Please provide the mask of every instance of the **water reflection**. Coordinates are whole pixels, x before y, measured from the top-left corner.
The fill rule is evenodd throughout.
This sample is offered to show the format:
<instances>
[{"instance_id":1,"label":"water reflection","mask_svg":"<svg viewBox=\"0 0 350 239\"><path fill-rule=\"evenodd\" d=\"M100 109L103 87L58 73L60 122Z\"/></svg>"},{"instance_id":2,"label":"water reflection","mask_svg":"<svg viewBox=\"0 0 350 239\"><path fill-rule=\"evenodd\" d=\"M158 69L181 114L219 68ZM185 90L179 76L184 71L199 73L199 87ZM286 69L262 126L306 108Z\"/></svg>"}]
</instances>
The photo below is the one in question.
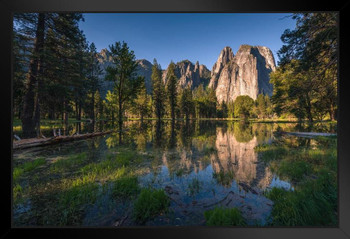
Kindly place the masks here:
<instances>
[{"instance_id":1,"label":"water reflection","mask_svg":"<svg viewBox=\"0 0 350 239\"><path fill-rule=\"evenodd\" d=\"M156 225L200 225L204 223L203 212L217 206L232 207L239 207L246 219L252 224L258 221L263 224L267 220L273 203L263 195L264 190L273 187L283 187L287 189L292 189L291 184L280 180L277 176L273 174L268 166L260 160L254 149L257 145L279 140L277 131L295 131L302 126L291 123L278 124L272 123L251 123L224 121L147 121L143 122L133 121L124 122L122 136L118 132L95 138L42 148L31 149L15 152L14 159L20 159L44 157L50 160L60 157L66 157L75 153L87 152L89 162L97 162L105 159L107 155L112 156L121 148L136 151L141 155L142 159L136 167L141 186L150 186L164 189L171 199L171 208L174 213L172 218L166 220L150 222ZM108 213L113 220L119 216L112 212L115 208L113 203L104 203L109 200L108 195L104 195L86 214L88 218L84 222L88 224L108 226L105 219ZM63 134L70 134L113 129L113 125L103 122L92 123L80 123L69 125L62 128ZM306 146L313 147L314 142L308 138L291 137L284 139L286 144L297 147ZM105 211L95 212L99 206L103 207L107 205L112 208ZM134 225L132 219L124 221L125 225ZM325 126L317 126L321 129L334 130L334 128ZM59 175L55 174L54 177L65 177L67 175ZM49 177L53 177L48 171Z\"/></svg>"}]
</instances>

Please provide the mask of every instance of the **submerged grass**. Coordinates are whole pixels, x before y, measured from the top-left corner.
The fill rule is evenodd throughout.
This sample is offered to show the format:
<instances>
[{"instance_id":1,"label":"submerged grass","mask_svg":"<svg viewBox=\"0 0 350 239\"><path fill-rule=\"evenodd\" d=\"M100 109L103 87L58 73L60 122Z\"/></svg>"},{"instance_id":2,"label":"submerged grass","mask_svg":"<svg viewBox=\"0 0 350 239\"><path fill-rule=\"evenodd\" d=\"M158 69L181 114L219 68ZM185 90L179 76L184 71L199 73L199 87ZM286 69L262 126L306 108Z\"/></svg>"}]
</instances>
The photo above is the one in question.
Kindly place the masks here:
<instances>
[{"instance_id":1,"label":"submerged grass","mask_svg":"<svg viewBox=\"0 0 350 239\"><path fill-rule=\"evenodd\" d=\"M211 210L205 211L204 214L206 221L206 225L209 226L243 226L247 225L247 224L240 211L236 208L226 208L218 207Z\"/></svg>"},{"instance_id":2,"label":"submerged grass","mask_svg":"<svg viewBox=\"0 0 350 239\"><path fill-rule=\"evenodd\" d=\"M233 171L223 172L225 171L222 171L218 172L214 172L213 174L213 178L215 178L217 182L226 187L227 187L231 186L232 180L233 182L234 176L235 176Z\"/></svg>"},{"instance_id":3,"label":"submerged grass","mask_svg":"<svg viewBox=\"0 0 350 239\"><path fill-rule=\"evenodd\" d=\"M275 226L331 226L337 224L337 188L334 184L334 176L330 175L328 171L324 171L316 181L308 181L302 184L294 191L289 191L279 188L273 188L270 192L266 193L267 197L274 201L274 206L271 213L272 219L272 224Z\"/></svg>"},{"instance_id":4,"label":"submerged grass","mask_svg":"<svg viewBox=\"0 0 350 239\"><path fill-rule=\"evenodd\" d=\"M73 184L68 185L67 189L60 193L60 196L58 202L58 207L60 210L59 225L72 225L79 224L81 219L81 213L88 204L94 203L97 197L98 188L98 184L94 182L89 182L89 180L79 180L71 182Z\"/></svg>"},{"instance_id":5,"label":"submerged grass","mask_svg":"<svg viewBox=\"0 0 350 239\"><path fill-rule=\"evenodd\" d=\"M140 188L138 182L138 178L135 176L131 176L133 177L127 177L121 178L115 181L112 187L112 195L114 198L121 199L128 199L134 197L138 193L140 192Z\"/></svg>"},{"instance_id":6,"label":"submerged grass","mask_svg":"<svg viewBox=\"0 0 350 239\"><path fill-rule=\"evenodd\" d=\"M134 204L134 216L135 220L142 224L144 224L146 221L151 219L167 211L170 204L170 201L163 189L156 190L148 188L144 188L146 189L142 189L142 190Z\"/></svg>"},{"instance_id":7,"label":"submerged grass","mask_svg":"<svg viewBox=\"0 0 350 239\"><path fill-rule=\"evenodd\" d=\"M279 188L274 188L270 191L265 193L267 197L274 201L274 205L271 214L271 225L278 226L331 226L337 224L337 167L336 138L331 138L313 139L298 147L295 142L289 144L285 141L277 142L270 145L265 145L255 148L259 153L259 157L270 164L271 170L277 174L280 178L292 181L295 191L289 191Z\"/></svg>"},{"instance_id":8,"label":"submerged grass","mask_svg":"<svg viewBox=\"0 0 350 239\"><path fill-rule=\"evenodd\" d=\"M188 191L191 196L195 195L196 194L200 191L201 185L200 181L196 178L195 178L189 183L188 187Z\"/></svg>"}]
</instances>

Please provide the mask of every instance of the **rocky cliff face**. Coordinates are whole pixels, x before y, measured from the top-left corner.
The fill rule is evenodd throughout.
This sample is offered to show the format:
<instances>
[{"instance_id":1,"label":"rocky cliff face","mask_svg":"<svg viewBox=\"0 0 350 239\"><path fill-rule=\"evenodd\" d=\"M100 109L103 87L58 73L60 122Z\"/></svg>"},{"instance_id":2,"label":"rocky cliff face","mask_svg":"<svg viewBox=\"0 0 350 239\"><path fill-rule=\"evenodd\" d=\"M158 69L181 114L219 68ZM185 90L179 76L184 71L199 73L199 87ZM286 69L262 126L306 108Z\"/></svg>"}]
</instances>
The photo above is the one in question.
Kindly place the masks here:
<instances>
[{"instance_id":1,"label":"rocky cliff face","mask_svg":"<svg viewBox=\"0 0 350 239\"><path fill-rule=\"evenodd\" d=\"M209 85L210 87L215 89L217 98L219 102L225 101L223 102L234 101L239 95L247 95L255 100L260 92L261 93L272 95L272 86L269 82L269 74L276 69L274 57L270 49L262 46L257 46L241 45L236 55L234 56L230 47L226 47L222 50L216 63L214 64Z\"/></svg>"},{"instance_id":2,"label":"rocky cliff face","mask_svg":"<svg viewBox=\"0 0 350 239\"><path fill-rule=\"evenodd\" d=\"M138 65L137 72L138 75L146 77L145 78L146 90L149 95L151 93L152 85L151 81L152 69L152 63L144 59L140 59L142 60L137 60Z\"/></svg>"},{"instance_id":3,"label":"rocky cliff face","mask_svg":"<svg viewBox=\"0 0 350 239\"><path fill-rule=\"evenodd\" d=\"M203 65L199 65L199 64L198 60L195 65L191 62L188 60L184 60L175 64L175 74L178 79L178 87L182 88L189 87L193 89L197 87L202 83L204 84L208 82L209 80L210 71ZM163 73L162 77L165 83L166 83L166 77L168 70L167 68Z\"/></svg>"}]
</instances>

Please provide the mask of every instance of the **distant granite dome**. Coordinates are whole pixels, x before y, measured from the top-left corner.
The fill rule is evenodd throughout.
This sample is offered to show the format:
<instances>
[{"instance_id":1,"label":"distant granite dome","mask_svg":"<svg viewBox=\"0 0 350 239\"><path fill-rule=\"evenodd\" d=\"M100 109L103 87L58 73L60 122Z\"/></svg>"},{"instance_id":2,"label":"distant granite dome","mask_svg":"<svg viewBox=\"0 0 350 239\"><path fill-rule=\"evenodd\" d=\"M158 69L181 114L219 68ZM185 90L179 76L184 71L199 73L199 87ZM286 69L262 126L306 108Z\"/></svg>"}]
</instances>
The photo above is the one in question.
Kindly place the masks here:
<instances>
[{"instance_id":1,"label":"distant granite dome","mask_svg":"<svg viewBox=\"0 0 350 239\"><path fill-rule=\"evenodd\" d=\"M209 85L212 88L216 91L216 95L219 102L225 102L234 101L239 95L247 95L255 100L260 92L272 96L272 86L269 82L269 74L276 70L275 61L272 53L269 48L262 46L241 45L235 56L234 56L230 47L226 47L222 50L216 63L214 64Z\"/></svg>"}]
</instances>

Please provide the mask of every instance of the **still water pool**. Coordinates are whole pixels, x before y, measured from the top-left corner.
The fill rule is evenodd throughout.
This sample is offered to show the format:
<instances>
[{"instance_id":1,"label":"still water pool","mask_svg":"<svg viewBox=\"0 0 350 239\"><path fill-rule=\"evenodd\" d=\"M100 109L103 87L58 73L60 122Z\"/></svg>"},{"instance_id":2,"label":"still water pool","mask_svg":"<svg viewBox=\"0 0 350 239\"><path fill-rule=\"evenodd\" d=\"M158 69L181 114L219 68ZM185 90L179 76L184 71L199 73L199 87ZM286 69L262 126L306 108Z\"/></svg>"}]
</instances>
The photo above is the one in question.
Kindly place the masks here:
<instances>
[{"instance_id":1,"label":"still water pool","mask_svg":"<svg viewBox=\"0 0 350 239\"><path fill-rule=\"evenodd\" d=\"M274 187L293 191L296 183L290 178L281 176L272 169L270 164L261 159L260 155L256 150L257 146L268 145L276 141L293 142L293 146L314 147L318 144L316 139L280 136L279 131L299 131L302 126L291 123L249 123L226 121L193 121L172 123L168 121L158 124L154 121L147 121L142 124L137 122L125 122L125 130L121 139L118 133L63 144L13 151L13 213L15 226L135 226L143 225L150 226L170 225L175 226L206 225L205 212L216 208L237 208L248 225L267 225L271 219L270 215L274 203L264 195ZM154 201L156 205L152 209L152 201L142 200L140 195L145 189L162 192L166 197L166 206L160 206L165 198ZM332 127L320 125L311 130L320 132L335 132ZM145 215L141 219L137 213Z\"/></svg>"}]
</instances>

